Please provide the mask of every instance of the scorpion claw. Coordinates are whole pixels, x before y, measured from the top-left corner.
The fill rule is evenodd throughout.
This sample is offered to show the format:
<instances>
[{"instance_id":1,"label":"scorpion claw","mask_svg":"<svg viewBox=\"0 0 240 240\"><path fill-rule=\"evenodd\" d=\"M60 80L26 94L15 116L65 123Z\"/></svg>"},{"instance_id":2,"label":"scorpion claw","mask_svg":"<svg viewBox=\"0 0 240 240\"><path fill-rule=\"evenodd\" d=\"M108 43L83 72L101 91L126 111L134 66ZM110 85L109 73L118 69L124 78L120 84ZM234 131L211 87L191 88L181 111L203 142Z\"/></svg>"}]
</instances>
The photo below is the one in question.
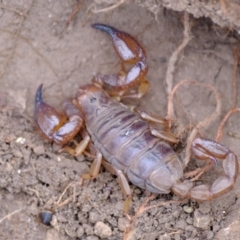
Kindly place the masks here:
<instances>
[{"instance_id":1,"label":"scorpion claw","mask_svg":"<svg viewBox=\"0 0 240 240\"><path fill-rule=\"evenodd\" d=\"M217 142L210 140L199 138L194 140L192 147L192 151L195 156L200 160L214 160L209 166L212 166L215 161L216 163L216 158L223 161L223 175L216 179L211 186L205 185L201 185L193 187L188 184L184 182L180 183L175 183L172 188L174 192L178 195L182 197L188 197L195 200L200 201L212 200L224 194L232 189L236 180L238 173L238 161L236 155L228 149L222 145ZM209 168L208 165L202 169L206 169L203 172L209 169Z\"/></svg>"},{"instance_id":2,"label":"scorpion claw","mask_svg":"<svg viewBox=\"0 0 240 240\"><path fill-rule=\"evenodd\" d=\"M56 129L60 126L63 120L63 116L59 113L52 107L44 102L42 98L42 90L43 84L41 84L38 88L36 94L35 100L35 104L34 119L38 129L47 140L52 141L53 139L53 134Z\"/></svg>"},{"instance_id":3,"label":"scorpion claw","mask_svg":"<svg viewBox=\"0 0 240 240\"><path fill-rule=\"evenodd\" d=\"M99 84L105 88L112 90L120 90L127 89L131 87L141 83L142 81L146 81L144 78L147 73L148 69L146 62L146 55L144 50L136 40L130 35L124 32L118 30L112 27L102 24L93 24L92 27L100 30L104 31L110 35L112 39L114 48L116 52L124 65L124 63L134 64L134 66L130 69L128 73L125 74L121 73L117 75L106 75L98 74L92 82Z\"/></svg>"},{"instance_id":4,"label":"scorpion claw","mask_svg":"<svg viewBox=\"0 0 240 240\"><path fill-rule=\"evenodd\" d=\"M145 60L146 56L145 52L138 42L130 35L127 33L118 30L110 26L103 24L93 24L92 26L93 28L101 30L107 33L111 36L115 50L120 58L123 62L134 63L138 62L140 60Z\"/></svg>"},{"instance_id":5,"label":"scorpion claw","mask_svg":"<svg viewBox=\"0 0 240 240\"><path fill-rule=\"evenodd\" d=\"M83 119L80 112L73 104L70 100L65 100L62 105L65 111L66 115L61 114L54 109L54 108L43 101L42 96L42 90L43 84L41 84L37 90L35 100L35 104L34 119L36 124L39 131L47 140L56 142L56 143L61 145L65 144L74 138L79 131L83 123Z\"/></svg>"}]
</instances>

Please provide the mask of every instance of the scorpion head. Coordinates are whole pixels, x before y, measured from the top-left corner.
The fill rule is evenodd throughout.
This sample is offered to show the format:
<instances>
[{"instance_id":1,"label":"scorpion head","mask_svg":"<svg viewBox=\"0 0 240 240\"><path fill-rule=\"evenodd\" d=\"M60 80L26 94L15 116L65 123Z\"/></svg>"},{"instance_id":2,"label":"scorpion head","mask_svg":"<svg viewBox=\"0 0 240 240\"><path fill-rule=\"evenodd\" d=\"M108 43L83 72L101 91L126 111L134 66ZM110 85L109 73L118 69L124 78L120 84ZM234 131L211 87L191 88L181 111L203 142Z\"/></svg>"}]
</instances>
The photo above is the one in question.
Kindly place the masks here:
<instances>
[{"instance_id":1,"label":"scorpion head","mask_svg":"<svg viewBox=\"0 0 240 240\"><path fill-rule=\"evenodd\" d=\"M98 115L108 107L108 102L110 98L104 90L100 87L96 85L92 84L87 84L80 87L76 95L76 98L78 107L85 116L85 118L92 117L97 114Z\"/></svg>"}]
</instances>

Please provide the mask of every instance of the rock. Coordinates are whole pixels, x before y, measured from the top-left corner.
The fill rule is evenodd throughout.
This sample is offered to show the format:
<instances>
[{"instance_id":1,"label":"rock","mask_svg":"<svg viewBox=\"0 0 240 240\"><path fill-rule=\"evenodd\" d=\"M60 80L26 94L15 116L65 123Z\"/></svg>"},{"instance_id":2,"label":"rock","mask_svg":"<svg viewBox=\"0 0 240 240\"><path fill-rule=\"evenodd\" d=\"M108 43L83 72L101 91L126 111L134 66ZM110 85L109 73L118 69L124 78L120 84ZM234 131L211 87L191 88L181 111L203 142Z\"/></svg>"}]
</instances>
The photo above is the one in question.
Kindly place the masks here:
<instances>
[{"instance_id":1,"label":"rock","mask_svg":"<svg viewBox=\"0 0 240 240\"><path fill-rule=\"evenodd\" d=\"M210 216L206 214L207 215L202 215L199 210L195 210L194 215L194 220L193 225L198 228L205 229L207 229L208 228L211 221L211 217Z\"/></svg>"},{"instance_id":2,"label":"rock","mask_svg":"<svg viewBox=\"0 0 240 240\"><path fill-rule=\"evenodd\" d=\"M94 233L94 234L98 236L102 239L103 238L108 238L112 235L112 231L110 227L102 222L97 222L95 226Z\"/></svg>"}]
</instances>

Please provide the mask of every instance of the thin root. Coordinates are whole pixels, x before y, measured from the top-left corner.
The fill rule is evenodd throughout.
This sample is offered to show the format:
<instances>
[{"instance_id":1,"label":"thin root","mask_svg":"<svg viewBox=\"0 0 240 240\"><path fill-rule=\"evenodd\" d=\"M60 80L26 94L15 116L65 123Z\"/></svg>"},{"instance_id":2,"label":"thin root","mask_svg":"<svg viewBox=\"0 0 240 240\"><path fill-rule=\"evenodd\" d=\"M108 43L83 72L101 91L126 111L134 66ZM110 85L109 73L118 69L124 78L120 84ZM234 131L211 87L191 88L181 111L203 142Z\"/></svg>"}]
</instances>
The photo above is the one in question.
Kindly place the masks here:
<instances>
[{"instance_id":1,"label":"thin root","mask_svg":"<svg viewBox=\"0 0 240 240\"><path fill-rule=\"evenodd\" d=\"M118 7L123 4L126 0L120 0L119 2L111 6L105 8L99 9L97 9L95 4L91 4L89 8L90 11L94 13L105 12L110 11Z\"/></svg>"},{"instance_id":2,"label":"thin root","mask_svg":"<svg viewBox=\"0 0 240 240\"><path fill-rule=\"evenodd\" d=\"M12 8L2 5L0 5L0 8L10 11L11 11L20 15L21 16L27 17L27 14L18 10Z\"/></svg>"},{"instance_id":3,"label":"thin root","mask_svg":"<svg viewBox=\"0 0 240 240\"><path fill-rule=\"evenodd\" d=\"M6 219L11 217L12 216L25 209L25 207L17 210L16 210L13 212L7 215L0 219L0 224Z\"/></svg>"},{"instance_id":4,"label":"thin root","mask_svg":"<svg viewBox=\"0 0 240 240\"><path fill-rule=\"evenodd\" d=\"M79 2L74 10L69 17L66 23L67 27L74 18L80 10L81 9L83 4L81 3L83 2Z\"/></svg>"},{"instance_id":5,"label":"thin root","mask_svg":"<svg viewBox=\"0 0 240 240\"><path fill-rule=\"evenodd\" d=\"M76 183L77 182L73 182L69 183L60 196L57 202L56 203L56 208L59 208L67 204L71 201L76 201L76 196L80 194L82 191L83 190L76 192L75 188L77 184L82 185L82 182L80 178L80 181ZM63 196L64 196L66 192L70 187L73 187L73 194L65 200L62 202L61 203Z\"/></svg>"},{"instance_id":6,"label":"thin root","mask_svg":"<svg viewBox=\"0 0 240 240\"><path fill-rule=\"evenodd\" d=\"M173 87L173 77L175 69L175 65L177 61L179 53L186 47L188 43L191 39L190 28L189 19L189 15L186 11L184 14L184 22L183 20L184 26L184 37L182 42L178 47L173 53L170 58L168 65L166 76L166 91L168 95L170 95Z\"/></svg>"},{"instance_id":7,"label":"thin root","mask_svg":"<svg viewBox=\"0 0 240 240\"><path fill-rule=\"evenodd\" d=\"M145 212L157 207L161 206L165 206L171 204L175 204L182 203L182 201L174 201L160 202L160 203L149 206L145 206L149 203L149 201L153 200L156 196L157 195L151 194L152 195L148 196L139 208L136 213L133 217L131 217L128 215L126 215L128 220L131 222L129 226L126 229L124 235L124 240L126 240L130 239L132 234L134 234L135 230L134 229L135 224L138 218Z\"/></svg>"},{"instance_id":8,"label":"thin root","mask_svg":"<svg viewBox=\"0 0 240 240\"><path fill-rule=\"evenodd\" d=\"M191 153L191 147L192 143L196 137L200 129L209 125L220 115L221 111L221 98L219 93L216 89L216 88L211 85L202 83L198 83L197 81L189 80L183 80L177 84L173 89L169 97L168 104L168 108L167 119L172 119L174 118L173 113L173 99L175 94L179 87L185 84L191 84L204 87L209 89L215 94L216 100L216 107L214 112L196 125L191 132L188 138L186 150L186 156L184 161L184 165L185 167L188 163L190 159ZM169 128L171 128L171 121L169 121Z\"/></svg>"}]
</instances>

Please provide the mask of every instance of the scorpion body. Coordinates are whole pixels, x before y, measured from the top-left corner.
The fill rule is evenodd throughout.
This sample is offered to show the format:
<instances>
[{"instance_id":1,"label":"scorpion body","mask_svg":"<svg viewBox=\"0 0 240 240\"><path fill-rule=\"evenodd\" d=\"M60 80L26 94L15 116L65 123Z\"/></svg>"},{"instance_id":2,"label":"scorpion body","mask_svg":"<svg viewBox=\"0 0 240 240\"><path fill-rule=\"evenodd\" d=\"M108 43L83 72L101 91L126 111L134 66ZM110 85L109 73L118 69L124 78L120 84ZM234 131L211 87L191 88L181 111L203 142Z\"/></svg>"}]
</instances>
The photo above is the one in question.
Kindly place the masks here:
<instances>
[{"instance_id":1,"label":"scorpion body","mask_svg":"<svg viewBox=\"0 0 240 240\"><path fill-rule=\"evenodd\" d=\"M80 92L77 96L81 110L84 115L87 129L96 148L100 150L104 158L108 162L114 167L123 171L131 182L141 188L147 189L151 192L160 193L168 193L171 187L176 181L182 177L183 172L181 163L175 153L169 145L151 134L148 123L142 119L137 115L126 108L125 106L114 101L101 89L93 85L88 85L81 87ZM81 89L87 89L84 91Z\"/></svg>"}]
</instances>

